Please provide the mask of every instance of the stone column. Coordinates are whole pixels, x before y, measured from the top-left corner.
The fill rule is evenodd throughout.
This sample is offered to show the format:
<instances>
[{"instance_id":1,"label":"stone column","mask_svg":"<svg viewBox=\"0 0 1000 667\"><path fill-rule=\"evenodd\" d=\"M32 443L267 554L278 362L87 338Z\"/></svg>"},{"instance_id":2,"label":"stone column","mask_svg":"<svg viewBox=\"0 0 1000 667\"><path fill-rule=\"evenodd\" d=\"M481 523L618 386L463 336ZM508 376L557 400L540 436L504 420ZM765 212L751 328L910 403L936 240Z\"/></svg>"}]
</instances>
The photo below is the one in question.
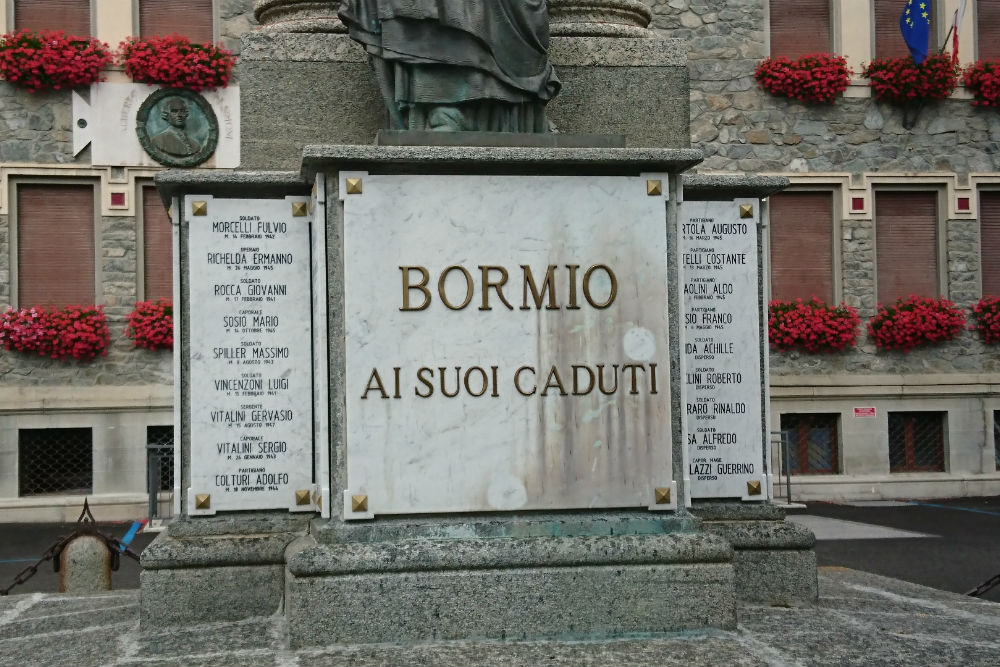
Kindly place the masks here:
<instances>
[{"instance_id":1,"label":"stone column","mask_svg":"<svg viewBox=\"0 0 1000 667\"><path fill-rule=\"evenodd\" d=\"M254 14L261 26L260 31L271 33L346 33L346 28L338 18L337 11L339 4L338 0L256 0L254 7Z\"/></svg>"},{"instance_id":2,"label":"stone column","mask_svg":"<svg viewBox=\"0 0 1000 667\"><path fill-rule=\"evenodd\" d=\"M588 36L611 37L652 37L653 33L648 29L651 19L651 12L646 4L638 0L548 0L548 8L550 20L550 35L557 37L573 37Z\"/></svg>"}]
</instances>

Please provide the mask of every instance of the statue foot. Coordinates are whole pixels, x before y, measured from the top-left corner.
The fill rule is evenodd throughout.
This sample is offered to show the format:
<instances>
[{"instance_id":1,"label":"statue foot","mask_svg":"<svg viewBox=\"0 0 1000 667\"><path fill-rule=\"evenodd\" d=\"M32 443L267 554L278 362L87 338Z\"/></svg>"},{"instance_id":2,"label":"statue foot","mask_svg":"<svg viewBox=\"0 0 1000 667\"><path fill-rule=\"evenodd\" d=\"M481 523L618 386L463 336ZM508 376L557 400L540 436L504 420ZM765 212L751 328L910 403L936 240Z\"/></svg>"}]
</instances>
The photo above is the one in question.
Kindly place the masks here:
<instances>
[{"instance_id":1,"label":"statue foot","mask_svg":"<svg viewBox=\"0 0 1000 667\"><path fill-rule=\"evenodd\" d=\"M463 131L465 128L465 120L461 110L456 107L440 106L434 108L427 114L427 126L431 131L450 132Z\"/></svg>"}]
</instances>

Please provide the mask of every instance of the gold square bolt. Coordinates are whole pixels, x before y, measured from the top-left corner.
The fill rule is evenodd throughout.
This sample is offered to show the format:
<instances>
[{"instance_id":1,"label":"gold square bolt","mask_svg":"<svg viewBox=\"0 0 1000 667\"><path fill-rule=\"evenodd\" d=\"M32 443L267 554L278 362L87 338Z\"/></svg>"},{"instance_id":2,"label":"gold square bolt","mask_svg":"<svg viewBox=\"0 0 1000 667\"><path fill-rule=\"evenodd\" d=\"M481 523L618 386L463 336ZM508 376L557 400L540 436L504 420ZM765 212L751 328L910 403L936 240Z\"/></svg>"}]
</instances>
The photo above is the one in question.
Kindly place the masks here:
<instances>
[{"instance_id":1,"label":"gold square bolt","mask_svg":"<svg viewBox=\"0 0 1000 667\"><path fill-rule=\"evenodd\" d=\"M306 216L307 212L307 202L292 202L291 206L292 212L293 217L301 217Z\"/></svg>"},{"instance_id":2,"label":"gold square bolt","mask_svg":"<svg viewBox=\"0 0 1000 667\"><path fill-rule=\"evenodd\" d=\"M748 219L753 217L754 213L753 205L748 204L744 204L739 206L739 213L741 219Z\"/></svg>"},{"instance_id":3,"label":"gold square bolt","mask_svg":"<svg viewBox=\"0 0 1000 667\"><path fill-rule=\"evenodd\" d=\"M211 498L210 494L197 494L195 497L195 509L202 510L206 510L211 508Z\"/></svg>"},{"instance_id":4,"label":"gold square bolt","mask_svg":"<svg viewBox=\"0 0 1000 667\"><path fill-rule=\"evenodd\" d=\"M658 179L654 180L647 180L647 196L658 196L662 195L662 181Z\"/></svg>"},{"instance_id":5,"label":"gold square bolt","mask_svg":"<svg viewBox=\"0 0 1000 667\"><path fill-rule=\"evenodd\" d=\"M656 487L654 491L655 500L655 504L665 504L670 503L671 493L671 489L668 487Z\"/></svg>"},{"instance_id":6,"label":"gold square bolt","mask_svg":"<svg viewBox=\"0 0 1000 667\"><path fill-rule=\"evenodd\" d=\"M193 201L192 204L192 214L195 216L203 216L207 215L207 202L203 201Z\"/></svg>"},{"instance_id":7,"label":"gold square bolt","mask_svg":"<svg viewBox=\"0 0 1000 667\"><path fill-rule=\"evenodd\" d=\"M361 495L352 495L352 512L368 512L368 496L363 494Z\"/></svg>"},{"instance_id":8,"label":"gold square bolt","mask_svg":"<svg viewBox=\"0 0 1000 667\"><path fill-rule=\"evenodd\" d=\"M762 491L761 481L753 480L755 481L748 481L747 485L748 495L761 495Z\"/></svg>"},{"instance_id":9,"label":"gold square bolt","mask_svg":"<svg viewBox=\"0 0 1000 667\"><path fill-rule=\"evenodd\" d=\"M297 490L295 493L295 499L296 505L306 505L310 504L310 490Z\"/></svg>"},{"instance_id":10,"label":"gold square bolt","mask_svg":"<svg viewBox=\"0 0 1000 667\"><path fill-rule=\"evenodd\" d=\"M350 195L358 194L362 194L362 178L346 178L346 193Z\"/></svg>"}]
</instances>

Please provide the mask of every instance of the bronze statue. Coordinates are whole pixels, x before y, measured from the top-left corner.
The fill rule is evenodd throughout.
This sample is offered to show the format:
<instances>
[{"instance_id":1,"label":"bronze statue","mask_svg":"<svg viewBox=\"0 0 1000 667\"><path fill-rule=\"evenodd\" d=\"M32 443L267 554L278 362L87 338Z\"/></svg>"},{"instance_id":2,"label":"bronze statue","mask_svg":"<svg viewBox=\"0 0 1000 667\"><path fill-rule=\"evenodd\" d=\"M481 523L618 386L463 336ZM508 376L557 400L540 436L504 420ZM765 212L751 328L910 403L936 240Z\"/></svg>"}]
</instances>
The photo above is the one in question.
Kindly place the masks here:
<instances>
[{"instance_id":1,"label":"bronze statue","mask_svg":"<svg viewBox=\"0 0 1000 667\"><path fill-rule=\"evenodd\" d=\"M458 131L545 132L549 130L544 111L545 104L557 94L561 86L547 57L549 42L548 18L545 0L342 0L339 13L352 38L366 48L389 113L391 129Z\"/></svg>"}]
</instances>

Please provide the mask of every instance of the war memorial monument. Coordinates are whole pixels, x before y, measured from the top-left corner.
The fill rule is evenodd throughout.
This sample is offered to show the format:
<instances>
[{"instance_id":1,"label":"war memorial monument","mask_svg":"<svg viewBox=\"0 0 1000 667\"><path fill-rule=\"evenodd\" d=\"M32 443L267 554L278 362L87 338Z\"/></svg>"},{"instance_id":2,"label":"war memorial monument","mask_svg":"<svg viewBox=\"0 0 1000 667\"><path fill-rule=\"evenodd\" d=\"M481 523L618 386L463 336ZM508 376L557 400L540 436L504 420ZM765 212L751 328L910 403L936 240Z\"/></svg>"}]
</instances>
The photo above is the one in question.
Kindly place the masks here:
<instances>
[{"instance_id":1,"label":"war memorial monument","mask_svg":"<svg viewBox=\"0 0 1000 667\"><path fill-rule=\"evenodd\" d=\"M264 0L255 6L262 28L246 37L241 69L242 165L232 172L173 170L156 177L175 224L175 323L182 348L175 358L177 520L143 554L141 611L144 627L284 614L292 645L481 638L604 637L734 625L737 599L784 605L817 597L814 538L771 503L762 229L767 220L766 197L786 185L782 178L692 174L702 155L689 147L686 46L648 31L649 9L636 0L449 2L358 0L340 3Z\"/></svg>"}]
</instances>

